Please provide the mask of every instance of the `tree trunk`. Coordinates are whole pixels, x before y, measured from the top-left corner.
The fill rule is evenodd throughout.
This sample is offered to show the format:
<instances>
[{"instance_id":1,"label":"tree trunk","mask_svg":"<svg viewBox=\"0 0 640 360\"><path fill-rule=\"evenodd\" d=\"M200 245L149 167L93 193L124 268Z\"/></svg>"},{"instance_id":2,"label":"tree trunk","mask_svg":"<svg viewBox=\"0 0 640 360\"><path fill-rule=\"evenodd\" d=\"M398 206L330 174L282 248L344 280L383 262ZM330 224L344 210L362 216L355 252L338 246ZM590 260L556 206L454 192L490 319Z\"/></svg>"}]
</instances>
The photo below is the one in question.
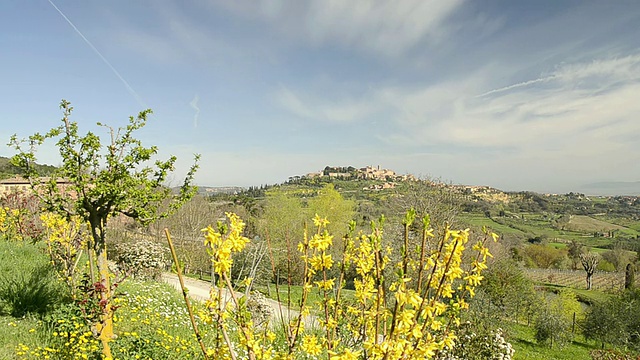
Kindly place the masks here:
<instances>
[{"instance_id":1,"label":"tree trunk","mask_svg":"<svg viewBox=\"0 0 640 360\"><path fill-rule=\"evenodd\" d=\"M101 314L98 321L95 325L98 335L103 347L102 352L105 359L113 359L110 347L110 343L114 337L112 311L111 286L110 281L105 234L105 224L102 219L92 218L90 221L96 256L99 280L99 285L95 283L96 289L99 293Z\"/></svg>"},{"instance_id":2,"label":"tree trunk","mask_svg":"<svg viewBox=\"0 0 640 360\"><path fill-rule=\"evenodd\" d=\"M100 302L102 310L102 313L100 317L100 322L97 327L99 333L99 337L103 346L103 354L106 359L113 359L110 348L110 343L114 337L111 301L109 272L107 258L106 243L99 247L97 252L98 268L100 276L101 289L100 294Z\"/></svg>"},{"instance_id":3,"label":"tree trunk","mask_svg":"<svg viewBox=\"0 0 640 360\"><path fill-rule=\"evenodd\" d=\"M587 273L587 275L586 279L587 285L586 290L591 290L592 286L592 273Z\"/></svg>"}]
</instances>

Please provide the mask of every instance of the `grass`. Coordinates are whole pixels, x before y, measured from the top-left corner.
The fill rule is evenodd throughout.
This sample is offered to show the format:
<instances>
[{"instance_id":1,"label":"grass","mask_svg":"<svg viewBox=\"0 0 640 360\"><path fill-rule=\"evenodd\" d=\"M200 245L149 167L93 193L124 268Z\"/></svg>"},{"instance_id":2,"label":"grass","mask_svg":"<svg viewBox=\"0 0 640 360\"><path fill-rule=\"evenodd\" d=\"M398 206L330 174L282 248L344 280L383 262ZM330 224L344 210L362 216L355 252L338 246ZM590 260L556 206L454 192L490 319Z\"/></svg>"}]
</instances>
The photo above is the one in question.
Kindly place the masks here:
<instances>
[{"instance_id":1,"label":"grass","mask_svg":"<svg viewBox=\"0 0 640 360\"><path fill-rule=\"evenodd\" d=\"M36 316L28 315L22 318L18 318L8 315L0 316L0 359L15 359L16 347L20 343L29 345L34 347L46 345L46 336L36 331L36 328L42 326L42 322Z\"/></svg>"},{"instance_id":2,"label":"grass","mask_svg":"<svg viewBox=\"0 0 640 360\"><path fill-rule=\"evenodd\" d=\"M609 299L612 295L606 292L597 290L588 290L580 288L577 288L547 283L543 283L542 286L544 290L549 291L556 293L563 289L570 289L574 293L575 293L579 301L585 304L592 304L596 302L603 302Z\"/></svg>"},{"instance_id":3,"label":"grass","mask_svg":"<svg viewBox=\"0 0 640 360\"><path fill-rule=\"evenodd\" d=\"M289 298L294 309L300 302L302 295L302 286L297 285L293 285L288 289L287 285L279 285L280 302L284 304L288 304ZM269 290L266 285L262 285L256 286L256 289L265 295L265 296L274 300L278 300L275 285L270 283ZM323 295L315 286L308 295L307 304L320 304L323 300ZM341 293L346 299L354 299L355 295L355 290L343 289L342 288Z\"/></svg>"},{"instance_id":4,"label":"grass","mask_svg":"<svg viewBox=\"0 0 640 360\"><path fill-rule=\"evenodd\" d=\"M504 235L526 235L526 232L497 222L492 219L485 216L481 214L465 213L460 213L459 218L460 222L472 227L481 228L483 225L495 232Z\"/></svg>"},{"instance_id":5,"label":"grass","mask_svg":"<svg viewBox=\"0 0 640 360\"><path fill-rule=\"evenodd\" d=\"M44 346L47 335L35 330L42 326L41 316L46 313L56 304L60 303L65 298L61 296L60 285L49 267L49 261L42 246L24 242L12 242L2 240L0 244L0 359L11 359L15 357L15 349L18 343L25 343L34 346Z\"/></svg>"},{"instance_id":6,"label":"grass","mask_svg":"<svg viewBox=\"0 0 640 360\"><path fill-rule=\"evenodd\" d=\"M564 225L566 229L580 232L589 233L598 232L617 231L634 236L638 235L638 231L622 226L618 225L602 220L596 219L592 217L583 215L573 215L567 224Z\"/></svg>"},{"instance_id":7,"label":"grass","mask_svg":"<svg viewBox=\"0 0 640 360\"><path fill-rule=\"evenodd\" d=\"M571 359L591 359L589 352L597 347L593 344L588 342L580 335L576 335L571 343L561 346L555 345L552 347L545 345L536 344L534 328L519 324L511 324L509 327L509 339L515 350L514 359L541 360L552 360L556 359L560 360Z\"/></svg>"}]
</instances>

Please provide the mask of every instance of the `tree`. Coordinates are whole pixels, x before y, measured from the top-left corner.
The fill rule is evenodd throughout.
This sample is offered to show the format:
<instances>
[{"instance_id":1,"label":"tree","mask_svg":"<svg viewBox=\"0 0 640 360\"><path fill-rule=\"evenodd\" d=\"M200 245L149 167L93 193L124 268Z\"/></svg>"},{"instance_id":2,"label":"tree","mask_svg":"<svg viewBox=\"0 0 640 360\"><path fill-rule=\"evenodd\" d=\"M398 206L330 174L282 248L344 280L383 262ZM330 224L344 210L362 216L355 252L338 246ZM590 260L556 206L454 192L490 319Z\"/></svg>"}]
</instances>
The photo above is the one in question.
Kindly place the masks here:
<instances>
[{"instance_id":1,"label":"tree","mask_svg":"<svg viewBox=\"0 0 640 360\"><path fill-rule=\"evenodd\" d=\"M572 339L574 320L582 318L582 310L576 296L571 290L563 289L553 298L546 301L546 306L541 306L535 322L535 336L537 341L541 343L549 341L551 347L555 343L564 344Z\"/></svg>"},{"instance_id":2,"label":"tree","mask_svg":"<svg viewBox=\"0 0 640 360\"><path fill-rule=\"evenodd\" d=\"M354 201L350 200L345 200L339 192L335 188L333 184L326 184L319 192L316 196L308 200L307 209L306 221L309 221L317 214L323 217L326 217L329 222L327 226L328 231L339 238L347 232L349 221L353 219L355 207Z\"/></svg>"},{"instance_id":3,"label":"tree","mask_svg":"<svg viewBox=\"0 0 640 360\"><path fill-rule=\"evenodd\" d=\"M586 272L586 281L587 285L586 286L587 290L591 290L592 286L592 277L595 271L600 258L597 254L589 252L580 255L581 264Z\"/></svg>"},{"instance_id":4,"label":"tree","mask_svg":"<svg viewBox=\"0 0 640 360\"><path fill-rule=\"evenodd\" d=\"M585 250L584 246L580 243L574 240L571 240L567 247L568 251L568 255L570 259L572 262L572 267L573 271L578 269L578 265L580 262L580 255L585 252L583 251Z\"/></svg>"},{"instance_id":5,"label":"tree","mask_svg":"<svg viewBox=\"0 0 640 360\"><path fill-rule=\"evenodd\" d=\"M625 276L625 289L631 289L634 287L635 277L635 268L634 264L630 263L628 263L626 267Z\"/></svg>"},{"instance_id":6,"label":"tree","mask_svg":"<svg viewBox=\"0 0 640 360\"><path fill-rule=\"evenodd\" d=\"M601 254L603 260L606 260L614 266L616 271L621 271L625 268L626 264L632 260L632 253L624 249L622 243L619 241L614 244L612 249L608 251Z\"/></svg>"},{"instance_id":7,"label":"tree","mask_svg":"<svg viewBox=\"0 0 640 360\"><path fill-rule=\"evenodd\" d=\"M529 315L536 303L535 291L533 286L533 282L527 278L515 262L508 258L506 259L500 259L490 264L484 275L484 281L480 287L486 294L490 303L499 309L500 318L506 315L510 318L518 319L518 316L522 314ZM495 322L500 319L490 319Z\"/></svg>"},{"instance_id":8,"label":"tree","mask_svg":"<svg viewBox=\"0 0 640 360\"><path fill-rule=\"evenodd\" d=\"M546 269L554 267L558 267L561 262L565 259L566 252L563 250L557 249L549 246L536 244L532 244L527 246L524 250L525 254L535 266Z\"/></svg>"},{"instance_id":9,"label":"tree","mask_svg":"<svg viewBox=\"0 0 640 360\"><path fill-rule=\"evenodd\" d=\"M640 319L637 315L640 310L640 292L636 289L631 289L610 297L605 301L594 303L588 310L582 326L583 333L585 338L601 341L603 349L606 344L612 344L626 347L630 347L636 350L640 348Z\"/></svg>"},{"instance_id":10,"label":"tree","mask_svg":"<svg viewBox=\"0 0 640 360\"><path fill-rule=\"evenodd\" d=\"M270 252L269 256L273 266L273 275L275 281L279 281L280 273L283 278L286 276L289 283L300 283L302 280L302 273L301 262L296 261L297 253L296 246L299 241L299 234L303 233L305 217L305 213L302 207L302 203L300 199L289 194L279 188L274 188L266 191L266 198L264 202L264 210L258 221L259 234L263 238L269 241Z\"/></svg>"},{"instance_id":11,"label":"tree","mask_svg":"<svg viewBox=\"0 0 640 360\"><path fill-rule=\"evenodd\" d=\"M460 210L461 196L457 193L453 192L446 184L437 180L427 179L417 181L411 181L403 182L397 189L397 195L389 199L389 206L394 214L391 215L402 215L406 209L414 208L419 216L430 215L432 225L438 230L447 223L453 225Z\"/></svg>"},{"instance_id":12,"label":"tree","mask_svg":"<svg viewBox=\"0 0 640 360\"><path fill-rule=\"evenodd\" d=\"M78 216L89 224L91 235L89 247L92 281L95 292L99 296L100 318L94 325L102 343L104 358L112 358L109 343L113 337L111 284L107 260L106 233L108 221L116 216L126 216L145 224L165 216L194 195L196 189L190 185L197 168L198 154L188 173L177 196L173 196L171 190L164 185L168 175L174 168L176 157L172 156L166 161L156 160L153 166L147 165L158 152L157 146L145 147L133 136L134 132L144 127L151 110L144 110L135 117L131 116L126 127L117 129L98 123L109 130L110 142L104 146L96 134L88 132L82 137L78 132L78 124L69 120L73 108L68 101L62 100L60 107L63 111L62 125L53 128L45 134L36 133L27 139L18 139L17 135L13 135L9 144L19 153L12 158L13 164L23 169L24 175L30 182L35 194L40 197L45 210L68 216ZM48 139L55 139L62 161L61 167L57 169L49 181L43 183L34 165L36 159L35 152ZM59 178L67 180L69 186L64 190L56 184ZM94 262L97 266L99 278L97 282L93 273ZM170 204L166 210L160 210L168 198Z\"/></svg>"}]
</instances>

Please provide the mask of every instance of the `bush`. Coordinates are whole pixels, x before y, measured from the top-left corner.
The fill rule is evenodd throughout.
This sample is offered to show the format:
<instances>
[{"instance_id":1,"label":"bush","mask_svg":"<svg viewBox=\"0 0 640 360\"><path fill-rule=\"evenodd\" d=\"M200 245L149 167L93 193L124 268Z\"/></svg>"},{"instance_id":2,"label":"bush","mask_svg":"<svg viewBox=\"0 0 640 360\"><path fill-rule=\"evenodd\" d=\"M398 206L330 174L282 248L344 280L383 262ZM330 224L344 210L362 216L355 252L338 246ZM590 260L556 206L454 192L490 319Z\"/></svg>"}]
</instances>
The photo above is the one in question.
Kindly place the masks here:
<instances>
[{"instance_id":1,"label":"bush","mask_svg":"<svg viewBox=\"0 0 640 360\"><path fill-rule=\"evenodd\" d=\"M638 315L640 312L640 291L636 290L628 290L618 295L610 298L607 301L596 303L590 307L582 324L583 332L584 336L588 339L596 340L601 342L603 346L607 344L617 345L631 348L636 350L640 350L640 319Z\"/></svg>"},{"instance_id":2,"label":"bush","mask_svg":"<svg viewBox=\"0 0 640 360\"><path fill-rule=\"evenodd\" d=\"M598 264L596 268L596 269L600 271L610 272L614 272L617 270L616 269L615 265L608 261L604 259L601 259Z\"/></svg>"},{"instance_id":3,"label":"bush","mask_svg":"<svg viewBox=\"0 0 640 360\"><path fill-rule=\"evenodd\" d=\"M493 359L508 360L512 359L515 351L511 344L505 339L502 329L499 328L494 330L484 331L475 324L469 322L465 322L458 328L458 340L451 350L444 351L436 356L435 360L455 360L459 359L470 360L480 360Z\"/></svg>"},{"instance_id":4,"label":"bush","mask_svg":"<svg viewBox=\"0 0 640 360\"><path fill-rule=\"evenodd\" d=\"M159 279L164 269L168 263L165 256L165 249L159 244L153 241L145 239L139 239L132 241L122 242L115 245L114 254L116 262L122 271L128 275L138 278L147 279Z\"/></svg>"}]
</instances>

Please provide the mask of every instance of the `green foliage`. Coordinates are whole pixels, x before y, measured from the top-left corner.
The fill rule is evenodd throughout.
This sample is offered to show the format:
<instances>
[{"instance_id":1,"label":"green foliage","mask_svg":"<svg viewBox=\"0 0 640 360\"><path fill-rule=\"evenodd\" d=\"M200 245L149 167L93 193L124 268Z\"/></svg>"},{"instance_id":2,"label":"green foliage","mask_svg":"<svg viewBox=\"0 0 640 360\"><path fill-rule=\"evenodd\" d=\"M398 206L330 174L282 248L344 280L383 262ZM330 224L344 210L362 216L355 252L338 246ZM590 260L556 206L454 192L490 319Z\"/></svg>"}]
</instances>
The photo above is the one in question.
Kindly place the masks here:
<instances>
[{"instance_id":1,"label":"green foliage","mask_svg":"<svg viewBox=\"0 0 640 360\"><path fill-rule=\"evenodd\" d=\"M541 346L535 342L535 328L524 325L513 323L508 327L509 339L515 350L515 354L514 359L531 360L555 360L578 359L589 359L589 352L594 349L594 346L586 342L578 335L576 340L566 344L562 347L554 346L555 347Z\"/></svg>"},{"instance_id":2,"label":"green foliage","mask_svg":"<svg viewBox=\"0 0 640 360\"><path fill-rule=\"evenodd\" d=\"M334 188L333 184L327 184L320 190L316 196L309 199L307 203L306 219L312 218L317 214L323 214L329 222L327 229L330 233L340 235L347 233L349 221L353 219L355 207L354 201L350 200L345 200L341 194Z\"/></svg>"},{"instance_id":3,"label":"green foliage","mask_svg":"<svg viewBox=\"0 0 640 360\"><path fill-rule=\"evenodd\" d=\"M15 317L20 317L30 313L46 313L54 303L60 300L64 293L58 285L57 280L52 274L53 270L50 266L43 266L33 269L27 273L14 273L10 276L4 274L0 280L0 300L8 306L10 310L10 314Z\"/></svg>"},{"instance_id":4,"label":"green foliage","mask_svg":"<svg viewBox=\"0 0 640 360\"><path fill-rule=\"evenodd\" d=\"M535 330L535 338L540 343L548 343L551 347L555 344L563 346L573 339L574 318L577 322L581 319L582 313L581 306L573 292L567 289L563 289L555 296L547 301L547 306L542 306L537 315L534 326Z\"/></svg>"},{"instance_id":5,"label":"green foliage","mask_svg":"<svg viewBox=\"0 0 640 360\"><path fill-rule=\"evenodd\" d=\"M98 135L90 132L80 136L77 122L69 121L73 108L68 101L62 99L60 107L63 111L62 125L53 128L44 134L36 133L25 139L19 139L16 134L11 137L10 144L18 153L12 158L12 163L24 170L24 177L30 181L35 194L39 196L45 210L69 217L78 216L89 224L92 241L88 244L92 283L96 280L93 270L97 264L100 285L92 294L101 301L102 315L94 325L99 331L105 358L112 358L109 343L114 339L112 321L113 313L111 277L108 262L106 243L106 227L109 219L121 215L134 219L143 224L148 224L173 212L197 192L191 185L199 157L195 155L195 162L187 174L178 196L173 196L171 189L164 184L173 168L177 157L171 156L167 161L153 160L159 151L156 146L145 147L133 134L144 127L151 110L144 110L135 117L131 116L126 127L117 129L98 123L98 125L107 128L111 141L103 145ZM43 184L34 164L36 160L36 150L48 140L56 140L62 163L50 180ZM56 178L61 178L70 183L66 189L58 185Z\"/></svg>"},{"instance_id":6,"label":"green foliage","mask_svg":"<svg viewBox=\"0 0 640 360\"><path fill-rule=\"evenodd\" d=\"M604 259L603 259L599 261L596 267L596 270L608 272L614 272L616 271L616 267L610 262Z\"/></svg>"},{"instance_id":7,"label":"green foliage","mask_svg":"<svg viewBox=\"0 0 640 360\"><path fill-rule=\"evenodd\" d=\"M516 319L523 315L525 320L529 320L539 303L539 299L533 288L533 282L526 277L523 272L516 263L509 259L500 259L490 264L484 275L485 278L480 287L488 297L488 301L499 309L498 318L505 316Z\"/></svg>"},{"instance_id":8,"label":"green foliage","mask_svg":"<svg viewBox=\"0 0 640 360\"><path fill-rule=\"evenodd\" d=\"M637 316L640 312L640 291L634 289L625 291L618 295L610 298L607 301L599 302L591 306L587 312L582 326L585 337L599 341L603 344L610 344L628 347L636 350L640 350L640 317Z\"/></svg>"},{"instance_id":9,"label":"green foliage","mask_svg":"<svg viewBox=\"0 0 640 360\"><path fill-rule=\"evenodd\" d=\"M524 250L525 255L535 267L544 268L558 268L566 258L566 251L543 245L532 244L527 246Z\"/></svg>"},{"instance_id":10,"label":"green foliage","mask_svg":"<svg viewBox=\"0 0 640 360\"><path fill-rule=\"evenodd\" d=\"M84 321L85 317L83 312L83 308L78 303L72 302L57 307L44 318L44 328L40 330L49 334L47 346L42 349L24 348L25 358L31 358L27 355L36 355L38 353L46 354L41 357L58 360L71 360L80 359L81 354L85 354L88 359L100 359L100 346L88 322Z\"/></svg>"},{"instance_id":11,"label":"green foliage","mask_svg":"<svg viewBox=\"0 0 640 360\"><path fill-rule=\"evenodd\" d=\"M24 170L24 175L36 186L44 189L43 203L47 210L55 212L62 212L66 215L78 215L91 223L93 228L103 227L108 217L123 214L146 224L168 213L160 210L165 200L171 197L171 190L163 185L177 160L174 156L165 161L156 160L153 166L145 165L159 153L157 146L145 147L134 137L134 133L145 126L151 110L146 110L139 113L137 117L130 117L129 124L125 128L116 129L97 123L107 128L111 137L111 142L104 145L96 134L89 132L83 136L79 134L78 123L68 120L73 110L69 102L62 100L60 107L64 114L61 125L50 130L44 134L37 133L21 141L16 134L12 136L10 144L19 153L12 158L12 163ZM62 159L62 166L54 172L53 177L67 180L71 185L69 190L75 196L66 196L54 180L43 184L39 183L38 169L33 165L36 159L36 149L50 139L57 139L56 145ZM189 185L198 166L193 165L180 191L181 196L168 207L174 211L182 202L194 195L195 189ZM98 243L102 240L96 237Z\"/></svg>"}]
</instances>

